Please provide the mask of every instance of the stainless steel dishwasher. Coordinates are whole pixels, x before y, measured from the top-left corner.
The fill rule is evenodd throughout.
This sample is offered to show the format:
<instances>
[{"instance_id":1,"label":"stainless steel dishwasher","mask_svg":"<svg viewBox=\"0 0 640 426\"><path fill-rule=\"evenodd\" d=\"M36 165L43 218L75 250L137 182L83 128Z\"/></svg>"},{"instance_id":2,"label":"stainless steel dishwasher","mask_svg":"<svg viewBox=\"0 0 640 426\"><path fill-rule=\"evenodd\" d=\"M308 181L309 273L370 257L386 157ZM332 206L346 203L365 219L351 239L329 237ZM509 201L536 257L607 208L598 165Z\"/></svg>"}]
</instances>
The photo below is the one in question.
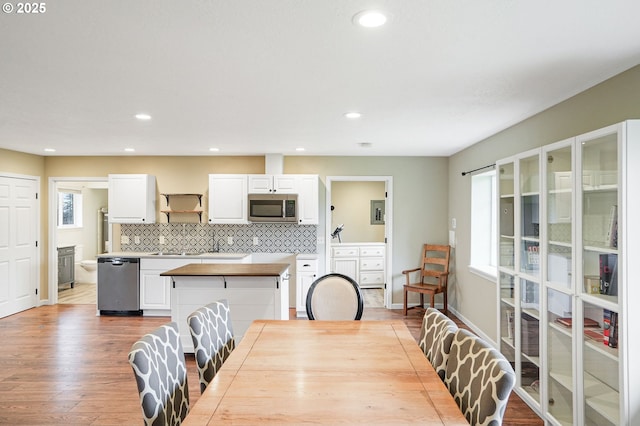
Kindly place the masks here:
<instances>
[{"instance_id":1,"label":"stainless steel dishwasher","mask_svg":"<svg viewBox=\"0 0 640 426\"><path fill-rule=\"evenodd\" d=\"M139 267L140 263L139 258L107 257L98 257L97 296L97 308L101 314L108 315L141 315L140 302Z\"/></svg>"}]
</instances>

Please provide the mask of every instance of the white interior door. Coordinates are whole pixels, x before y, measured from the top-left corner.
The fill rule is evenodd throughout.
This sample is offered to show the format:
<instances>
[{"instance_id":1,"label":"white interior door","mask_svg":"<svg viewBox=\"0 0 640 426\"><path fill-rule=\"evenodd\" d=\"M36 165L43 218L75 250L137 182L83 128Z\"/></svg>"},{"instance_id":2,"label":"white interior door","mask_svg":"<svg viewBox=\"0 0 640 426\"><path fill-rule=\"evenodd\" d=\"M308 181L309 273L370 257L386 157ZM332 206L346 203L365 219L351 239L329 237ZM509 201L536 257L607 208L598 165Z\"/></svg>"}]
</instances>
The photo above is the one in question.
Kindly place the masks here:
<instances>
[{"instance_id":1,"label":"white interior door","mask_svg":"<svg viewBox=\"0 0 640 426\"><path fill-rule=\"evenodd\" d=\"M37 203L38 183L35 179L0 176L0 318L31 308L36 306L37 298L36 291L38 283L37 248Z\"/></svg>"}]
</instances>

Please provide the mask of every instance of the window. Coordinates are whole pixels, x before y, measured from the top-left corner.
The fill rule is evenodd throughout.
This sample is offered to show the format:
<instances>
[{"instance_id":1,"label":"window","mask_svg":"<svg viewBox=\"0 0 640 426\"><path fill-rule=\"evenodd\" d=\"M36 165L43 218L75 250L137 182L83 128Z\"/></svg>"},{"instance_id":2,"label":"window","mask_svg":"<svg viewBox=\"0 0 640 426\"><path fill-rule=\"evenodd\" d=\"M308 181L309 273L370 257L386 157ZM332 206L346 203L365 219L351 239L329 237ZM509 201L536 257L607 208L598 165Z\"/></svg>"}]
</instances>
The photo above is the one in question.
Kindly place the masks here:
<instances>
[{"instance_id":1,"label":"window","mask_svg":"<svg viewBox=\"0 0 640 426\"><path fill-rule=\"evenodd\" d=\"M82 194L71 192L58 192L58 228L69 228L82 227Z\"/></svg>"},{"instance_id":2,"label":"window","mask_svg":"<svg viewBox=\"0 0 640 426\"><path fill-rule=\"evenodd\" d=\"M496 173L494 169L490 171L472 176L471 203L471 245L470 270L490 280L496 280L497 274L497 218L496 195Z\"/></svg>"}]
</instances>

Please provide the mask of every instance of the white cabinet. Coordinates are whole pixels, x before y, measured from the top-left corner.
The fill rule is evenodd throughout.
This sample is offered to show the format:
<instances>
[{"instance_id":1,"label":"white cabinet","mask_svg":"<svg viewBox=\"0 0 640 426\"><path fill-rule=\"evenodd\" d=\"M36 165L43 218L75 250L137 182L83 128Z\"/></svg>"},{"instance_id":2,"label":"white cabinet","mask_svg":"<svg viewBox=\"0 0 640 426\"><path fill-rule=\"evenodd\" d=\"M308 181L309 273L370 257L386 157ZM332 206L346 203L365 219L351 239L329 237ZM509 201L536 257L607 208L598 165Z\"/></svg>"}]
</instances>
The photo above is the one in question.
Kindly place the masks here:
<instances>
[{"instance_id":1,"label":"white cabinet","mask_svg":"<svg viewBox=\"0 0 640 426\"><path fill-rule=\"evenodd\" d=\"M331 256L331 272L338 273L351 277L363 288L384 288L385 280L385 243L341 243L332 247Z\"/></svg>"},{"instance_id":2,"label":"white cabinet","mask_svg":"<svg viewBox=\"0 0 640 426\"><path fill-rule=\"evenodd\" d=\"M260 175L250 174L248 177L248 193L273 193L294 194L299 192L297 186L298 182L296 176L298 175Z\"/></svg>"},{"instance_id":3,"label":"white cabinet","mask_svg":"<svg viewBox=\"0 0 640 426\"><path fill-rule=\"evenodd\" d=\"M359 250L359 285L364 288L371 287L384 287L385 255L385 249L384 245L379 245L375 246L361 246Z\"/></svg>"},{"instance_id":4,"label":"white cabinet","mask_svg":"<svg viewBox=\"0 0 640 426\"><path fill-rule=\"evenodd\" d=\"M200 260L187 258L183 259L176 259L156 258L152 259L142 258L140 261L140 308L145 316L170 316L171 277L161 277L160 274L169 270L191 263L200 263Z\"/></svg>"},{"instance_id":5,"label":"white cabinet","mask_svg":"<svg viewBox=\"0 0 640 426\"><path fill-rule=\"evenodd\" d=\"M319 224L319 180L318 175L293 175L297 177L298 199L298 218L299 224Z\"/></svg>"},{"instance_id":6,"label":"white cabinet","mask_svg":"<svg viewBox=\"0 0 640 426\"><path fill-rule=\"evenodd\" d=\"M498 294L500 310L499 329L499 348L515 366L518 378L515 390L550 425L640 425L640 367L632 361L640 354L640 341L634 338L634 329L640 322L640 286L635 285L631 263L640 256L640 228L636 219L640 211L640 202L632 186L640 181L640 168L633 166L640 161L640 120L631 120L540 148L539 163L522 165L530 155L524 155L498 162L500 202L511 198L515 207L514 232L501 220ZM540 202L534 207L530 201L536 190L525 185L535 177L534 168L541 170ZM538 221L539 236L529 235L530 224ZM539 218L533 212L538 207Z\"/></svg>"},{"instance_id":7,"label":"white cabinet","mask_svg":"<svg viewBox=\"0 0 640 426\"><path fill-rule=\"evenodd\" d=\"M209 223L226 224L247 224L247 175L231 174L210 174L209 179Z\"/></svg>"},{"instance_id":8,"label":"white cabinet","mask_svg":"<svg viewBox=\"0 0 640 426\"><path fill-rule=\"evenodd\" d=\"M319 221L319 180L318 175L302 175L294 174L272 175L263 175L211 174L209 178L209 223L248 224L247 195L251 193L267 193L298 194L298 223L318 225Z\"/></svg>"},{"instance_id":9,"label":"white cabinet","mask_svg":"<svg viewBox=\"0 0 640 426\"><path fill-rule=\"evenodd\" d=\"M110 174L108 177L108 195L109 221L112 223L155 223L156 219L156 181L154 176L143 174Z\"/></svg>"},{"instance_id":10,"label":"white cabinet","mask_svg":"<svg viewBox=\"0 0 640 426\"><path fill-rule=\"evenodd\" d=\"M296 259L296 317L306 317L306 301L308 290L317 277L318 269L318 261L316 256L302 255L298 255Z\"/></svg>"}]
</instances>

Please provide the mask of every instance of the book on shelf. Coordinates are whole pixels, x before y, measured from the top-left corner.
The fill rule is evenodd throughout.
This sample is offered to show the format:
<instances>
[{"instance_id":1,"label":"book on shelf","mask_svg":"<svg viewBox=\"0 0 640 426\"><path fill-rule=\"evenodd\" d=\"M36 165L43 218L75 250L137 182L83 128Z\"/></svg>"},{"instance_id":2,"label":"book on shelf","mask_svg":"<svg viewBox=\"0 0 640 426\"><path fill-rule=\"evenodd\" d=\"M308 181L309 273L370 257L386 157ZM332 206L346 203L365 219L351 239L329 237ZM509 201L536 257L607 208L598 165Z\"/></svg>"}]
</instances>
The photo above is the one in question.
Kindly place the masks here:
<instances>
[{"instance_id":1,"label":"book on shelf","mask_svg":"<svg viewBox=\"0 0 640 426\"><path fill-rule=\"evenodd\" d=\"M507 337L507 338L512 339L514 339L514 311L512 310L508 310L507 309L506 314Z\"/></svg>"},{"instance_id":2,"label":"book on shelf","mask_svg":"<svg viewBox=\"0 0 640 426\"><path fill-rule=\"evenodd\" d=\"M598 329L594 328L584 329L584 335L592 340L599 342L603 342L603 330L598 328Z\"/></svg>"},{"instance_id":3,"label":"book on shelf","mask_svg":"<svg viewBox=\"0 0 640 426\"><path fill-rule=\"evenodd\" d=\"M611 314L611 310L604 309L603 312L603 341L604 345L608 346L609 342L610 332Z\"/></svg>"},{"instance_id":4,"label":"book on shelf","mask_svg":"<svg viewBox=\"0 0 640 426\"><path fill-rule=\"evenodd\" d=\"M600 285L600 294L613 296L617 296L618 290L617 254L603 254L605 253L599 255Z\"/></svg>"},{"instance_id":5,"label":"book on shelf","mask_svg":"<svg viewBox=\"0 0 640 426\"><path fill-rule=\"evenodd\" d=\"M612 348L617 348L618 344L618 312L611 312L611 317L610 322L609 333L608 346Z\"/></svg>"},{"instance_id":6,"label":"book on shelf","mask_svg":"<svg viewBox=\"0 0 640 426\"><path fill-rule=\"evenodd\" d=\"M617 248L618 242L618 212L617 205L612 205L610 209L609 223L607 230L607 237L605 243L608 247Z\"/></svg>"},{"instance_id":7,"label":"book on shelf","mask_svg":"<svg viewBox=\"0 0 640 426\"><path fill-rule=\"evenodd\" d=\"M584 321L583 326L586 328L599 328L600 324L596 321L590 318L584 318ZM567 327L572 327L572 318L570 317L565 317L561 318L557 318L556 321L557 322Z\"/></svg>"}]
</instances>

